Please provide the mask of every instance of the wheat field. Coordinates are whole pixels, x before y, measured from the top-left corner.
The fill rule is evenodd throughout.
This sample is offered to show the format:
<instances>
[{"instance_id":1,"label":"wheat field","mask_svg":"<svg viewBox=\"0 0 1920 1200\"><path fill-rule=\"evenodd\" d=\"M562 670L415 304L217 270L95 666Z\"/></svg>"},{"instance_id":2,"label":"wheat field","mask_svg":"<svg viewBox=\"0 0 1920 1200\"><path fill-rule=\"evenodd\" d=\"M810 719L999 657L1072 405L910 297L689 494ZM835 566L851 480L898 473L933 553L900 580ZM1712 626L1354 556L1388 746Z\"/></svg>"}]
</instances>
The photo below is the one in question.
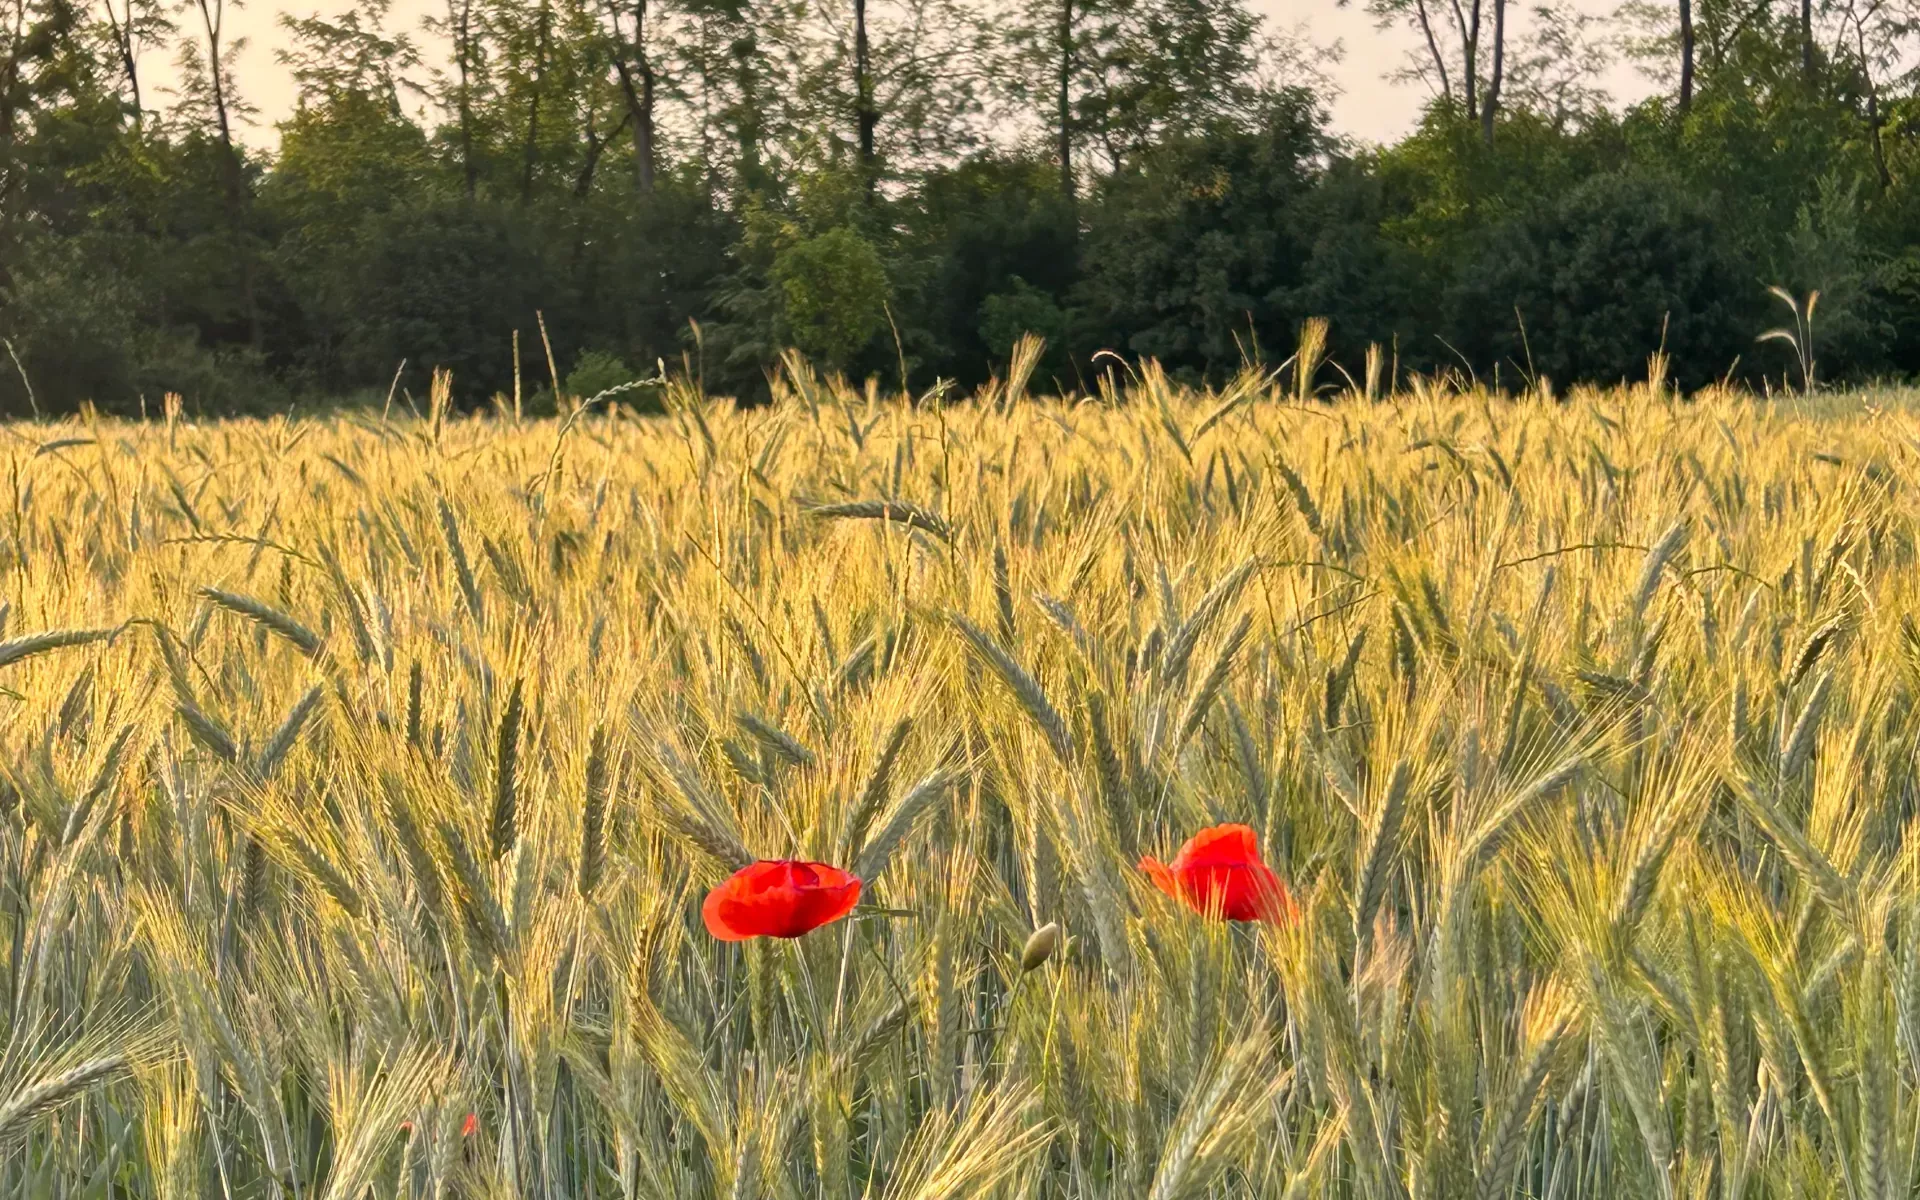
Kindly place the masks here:
<instances>
[{"instance_id":1,"label":"wheat field","mask_svg":"<svg viewBox=\"0 0 1920 1200\"><path fill-rule=\"evenodd\" d=\"M1010 385L912 404L829 385L796 367L768 407L740 410L673 385L662 417L594 405L564 423L455 415L10 427L0 677L0 981L0 1191L12 1197L313 1198L476 1196L932 1200L967 1197L1889 1197L1913 1194L1920 1119L1920 708L1919 418L1845 397L1810 406L1638 388L1548 401L1421 384L1386 400L1302 398L1255 375L1203 395L1144 369L1121 391L1068 404ZM700 925L701 897L753 857L838 863L866 883L852 917L799 938L721 944ZM1297 908L1277 923L1212 922L1160 895L1135 864L1220 821L1250 824Z\"/></svg>"}]
</instances>

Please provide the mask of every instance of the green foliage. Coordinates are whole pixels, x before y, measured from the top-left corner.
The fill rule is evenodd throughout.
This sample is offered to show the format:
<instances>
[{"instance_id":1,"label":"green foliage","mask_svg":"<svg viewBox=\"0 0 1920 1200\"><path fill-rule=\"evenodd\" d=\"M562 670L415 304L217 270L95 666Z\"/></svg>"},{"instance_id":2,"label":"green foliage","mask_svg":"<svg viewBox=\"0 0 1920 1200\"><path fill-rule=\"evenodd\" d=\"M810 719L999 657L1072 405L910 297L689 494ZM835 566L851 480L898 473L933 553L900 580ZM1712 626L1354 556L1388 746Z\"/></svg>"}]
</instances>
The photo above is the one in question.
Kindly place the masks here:
<instances>
[{"instance_id":1,"label":"green foliage","mask_svg":"<svg viewBox=\"0 0 1920 1200\"><path fill-rule=\"evenodd\" d=\"M450 368L471 394L485 395L510 388L512 339L515 329L533 331L543 292L543 261L526 225L507 207L455 198L374 216L367 224L357 278L350 289L356 306L345 318L342 355L353 373L366 376L391 375L403 360L414 364L417 381L434 365Z\"/></svg>"},{"instance_id":2,"label":"green foliage","mask_svg":"<svg viewBox=\"0 0 1920 1200\"><path fill-rule=\"evenodd\" d=\"M1080 272L1075 206L1061 196L1057 166L1025 156L979 156L924 178L911 205L900 213L901 300L895 311L908 352L916 362L966 385L982 383L991 371L1002 370L1013 339L1028 330L1049 338L1052 348L1045 370L1072 374L1066 364L1072 322L1069 294Z\"/></svg>"},{"instance_id":3,"label":"green foliage","mask_svg":"<svg viewBox=\"0 0 1920 1200\"><path fill-rule=\"evenodd\" d=\"M1194 372L1216 373L1233 370L1251 350L1250 338L1264 345L1288 344L1300 314L1290 301L1302 282L1310 245L1300 217L1315 185L1316 158L1327 150L1316 101L1302 92L1278 94L1249 126L1174 138L1154 147L1103 182L1099 206L1089 214L1083 252L1086 271L1077 293L1088 328L1096 332L1097 343Z\"/></svg>"},{"instance_id":4,"label":"green foliage","mask_svg":"<svg viewBox=\"0 0 1920 1200\"><path fill-rule=\"evenodd\" d=\"M386 393L403 360L402 394L418 396L435 366L454 371L456 403L476 406L511 385L518 333L523 383L595 349L636 364L687 360L709 385L756 401L789 346L851 375L981 384L1028 330L1049 342L1037 376L1085 386L1100 351L1149 356L1194 382L1285 357L1308 318L1327 319L1326 354L1353 374L1376 344L1404 371L1462 370L1507 382L1538 368L1559 383L1637 375L1664 335L1679 381L1778 375L1788 351L1761 344L1767 286L1822 295L1819 359L1827 380L1920 373L1913 245L1920 244L1920 27L1886 8L1815 6L1811 42L1792 11L1697 0L1694 88L1681 104L1672 6L1631 3L1611 20L1662 91L1628 108L1604 99L1591 20L1560 5L1509 15L1499 106L1490 111L1493 23L1444 28L1417 70L1440 93L1411 134L1388 147L1357 147L1330 134L1309 48L1270 34L1245 0L869 0L861 39L846 12L760 0L659 0L640 9L574 0L459 0L419 39L376 0L328 16L286 17L283 65L299 97L271 149L226 136L249 111L249 80L193 20L172 21L154 0L118 0L95 16L68 0L16 0L16 21L0 23L0 323L52 413L89 399L123 412L172 389L207 409ZM172 43L189 64L169 109L139 64ZM20 411L26 387L0 369L0 400ZM1417 5L1371 3L1384 20L1417 22Z\"/></svg>"},{"instance_id":5,"label":"green foliage","mask_svg":"<svg viewBox=\"0 0 1920 1200\"><path fill-rule=\"evenodd\" d=\"M1492 232L1481 251L1462 272L1453 307L1458 316L1457 340L1471 362L1499 364L1503 377L1543 375L1556 382L1633 379L1644 373L1649 352L1665 347L1676 380L1696 387L1728 371L1755 327L1757 283L1738 264L1711 213L1699 202L1662 180L1631 174L1604 174L1586 181L1546 211L1514 218Z\"/></svg>"},{"instance_id":6,"label":"green foliage","mask_svg":"<svg viewBox=\"0 0 1920 1200\"><path fill-rule=\"evenodd\" d=\"M851 227L842 226L811 237L801 238L782 248L775 257L772 274L782 296L784 321L794 345L833 368L843 367L885 327L888 290L885 266L876 248Z\"/></svg>"},{"instance_id":7,"label":"green foliage","mask_svg":"<svg viewBox=\"0 0 1920 1200\"><path fill-rule=\"evenodd\" d=\"M980 311L980 335L989 351L998 359L1005 359L1023 334L1037 335L1057 346L1066 336L1066 315L1052 296L1014 275L1009 290L988 296L982 303Z\"/></svg>"},{"instance_id":8,"label":"green foliage","mask_svg":"<svg viewBox=\"0 0 1920 1200\"><path fill-rule=\"evenodd\" d=\"M563 384L568 397L584 401L609 390L631 384L642 376L616 355L603 350L588 350L581 353ZM622 403L645 408L651 396L628 394L623 397Z\"/></svg>"}]
</instances>

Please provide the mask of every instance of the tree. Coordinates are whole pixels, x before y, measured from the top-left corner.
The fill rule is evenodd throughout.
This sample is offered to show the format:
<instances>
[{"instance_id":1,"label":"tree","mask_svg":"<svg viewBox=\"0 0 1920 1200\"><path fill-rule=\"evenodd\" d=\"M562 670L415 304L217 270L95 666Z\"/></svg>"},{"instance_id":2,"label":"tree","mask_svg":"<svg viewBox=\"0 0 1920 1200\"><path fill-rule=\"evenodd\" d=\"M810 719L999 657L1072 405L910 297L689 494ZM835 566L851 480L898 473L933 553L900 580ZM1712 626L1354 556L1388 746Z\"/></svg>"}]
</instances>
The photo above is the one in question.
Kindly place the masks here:
<instances>
[{"instance_id":1,"label":"tree","mask_svg":"<svg viewBox=\"0 0 1920 1200\"><path fill-rule=\"evenodd\" d=\"M1751 333L1757 290L1707 206L1665 181L1639 174L1598 174L1541 212L1515 217L1492 231L1463 275L1450 308L1458 315L1455 343L1484 371L1503 366L1514 375L1543 374L1559 384L1582 379L1614 383L1642 372L1652 349L1666 350L1676 381L1698 387L1726 371Z\"/></svg>"},{"instance_id":2,"label":"tree","mask_svg":"<svg viewBox=\"0 0 1920 1200\"><path fill-rule=\"evenodd\" d=\"M128 105L136 125L144 119L146 109L140 78L139 61L145 47L164 43L179 31L157 0L100 0L106 23L106 37L118 61L128 92Z\"/></svg>"},{"instance_id":3,"label":"tree","mask_svg":"<svg viewBox=\"0 0 1920 1200\"><path fill-rule=\"evenodd\" d=\"M995 362L1003 364L1013 337L1026 332L1042 333L1051 343L1052 367L1066 373L1074 347L1067 321L1070 295L1080 273L1077 214L1092 209L1061 193L1056 168L1040 147L1033 154L979 155L945 170L929 172L900 207L898 256L915 268L897 273L894 310L912 366L968 385L983 381Z\"/></svg>"},{"instance_id":4,"label":"tree","mask_svg":"<svg viewBox=\"0 0 1920 1200\"><path fill-rule=\"evenodd\" d=\"M456 123L455 133L465 195L470 201L477 196L480 170L477 154L476 94L482 83L486 65L484 39L476 19L474 0L447 0L446 16L427 21L428 29L446 39L450 46L454 74L451 79L441 78L437 89L442 106L454 114Z\"/></svg>"},{"instance_id":5,"label":"tree","mask_svg":"<svg viewBox=\"0 0 1920 1200\"><path fill-rule=\"evenodd\" d=\"M854 39L853 66L854 101L853 106L861 177L870 200L878 183L878 164L876 137L879 115L874 95L870 42L867 18L868 0L853 0Z\"/></svg>"},{"instance_id":6,"label":"tree","mask_svg":"<svg viewBox=\"0 0 1920 1200\"><path fill-rule=\"evenodd\" d=\"M233 251L239 258L242 293L241 304L249 346L260 347L261 329L256 257L248 235L247 223L250 194L246 165L234 134L235 122L253 112L233 87L234 61L245 46L245 38L227 39L225 22L229 7L240 9L240 0L184 0L182 8L198 14L200 37L181 41L178 62L182 79L180 112L203 128L211 123L218 152L223 196Z\"/></svg>"},{"instance_id":7,"label":"tree","mask_svg":"<svg viewBox=\"0 0 1920 1200\"><path fill-rule=\"evenodd\" d=\"M18 147L28 111L41 97L45 85L42 76L52 57L56 40L64 28L70 28L74 19L71 9L60 2L45 8L30 6L27 0L0 0L0 222L10 223L24 179ZM0 271L4 271L4 261L0 259ZM6 277L0 273L0 285Z\"/></svg>"},{"instance_id":8,"label":"tree","mask_svg":"<svg viewBox=\"0 0 1920 1200\"><path fill-rule=\"evenodd\" d=\"M1090 85L1080 104L1077 124L1104 153L1108 169L1120 169L1130 157L1162 142L1210 129L1239 127L1262 118L1269 94L1266 78L1277 70L1306 72L1295 47L1264 35L1259 18L1240 0L1126 0L1097 13L1082 53Z\"/></svg>"},{"instance_id":9,"label":"tree","mask_svg":"<svg viewBox=\"0 0 1920 1200\"><path fill-rule=\"evenodd\" d=\"M997 74L999 85L1027 116L1048 122L1061 195L1071 200L1076 196L1076 141L1082 125L1081 105L1087 90L1089 65L1098 60L1113 29L1111 0L1026 0L1005 30L1006 59Z\"/></svg>"},{"instance_id":10,"label":"tree","mask_svg":"<svg viewBox=\"0 0 1920 1200\"><path fill-rule=\"evenodd\" d=\"M635 185L642 194L649 193L654 189L657 150L656 145L655 114L657 103L657 77L650 46L649 0L603 0L613 43L613 61L627 109L626 125L632 129Z\"/></svg>"},{"instance_id":11,"label":"tree","mask_svg":"<svg viewBox=\"0 0 1920 1200\"><path fill-rule=\"evenodd\" d=\"M1480 107L1480 117L1484 143L1489 146L1493 145L1495 125L1504 80L1507 0L1492 0L1494 14L1492 54L1492 66L1485 94Z\"/></svg>"},{"instance_id":12,"label":"tree","mask_svg":"<svg viewBox=\"0 0 1920 1200\"><path fill-rule=\"evenodd\" d=\"M1457 112L1467 122L1479 121L1484 139L1490 145L1504 80L1506 29L1506 0L1492 0L1492 17L1490 29L1483 20L1483 0L1447 0L1448 8L1439 20L1428 0L1366 0L1366 8L1382 29L1408 22L1419 32L1422 48L1404 75L1427 82L1442 105ZM1483 81L1480 64L1490 58L1490 69ZM1483 46L1483 38L1490 38L1491 46ZM1344 7L1350 0L1337 0Z\"/></svg>"},{"instance_id":13,"label":"tree","mask_svg":"<svg viewBox=\"0 0 1920 1200\"><path fill-rule=\"evenodd\" d=\"M874 247L849 226L841 226L814 236L793 241L779 251L772 274L781 291L786 327L795 345L831 368L841 369L885 327L887 282L884 265Z\"/></svg>"},{"instance_id":14,"label":"tree","mask_svg":"<svg viewBox=\"0 0 1920 1200\"><path fill-rule=\"evenodd\" d=\"M276 51L276 60L291 71L302 107L349 95L372 97L382 103L393 118L402 118L401 91L406 72L420 66L420 53L407 34L389 34L384 28L391 0L359 0L337 20L281 14L278 22L291 38L291 44Z\"/></svg>"},{"instance_id":15,"label":"tree","mask_svg":"<svg viewBox=\"0 0 1920 1200\"><path fill-rule=\"evenodd\" d=\"M1138 154L1101 184L1098 209L1089 215L1083 243L1085 274L1073 297L1093 345L1161 359L1171 368L1206 377L1232 371L1259 344L1289 343L1300 313L1290 302L1303 281L1312 238L1302 218L1316 182L1316 162L1329 149L1316 99L1296 90L1270 95L1260 119L1249 127L1171 138Z\"/></svg>"},{"instance_id":16,"label":"tree","mask_svg":"<svg viewBox=\"0 0 1920 1200\"><path fill-rule=\"evenodd\" d=\"M1695 64L1695 35L1693 17L1692 0L1677 0L1680 37L1680 61L1677 106L1683 116L1691 110L1694 86Z\"/></svg>"}]
</instances>

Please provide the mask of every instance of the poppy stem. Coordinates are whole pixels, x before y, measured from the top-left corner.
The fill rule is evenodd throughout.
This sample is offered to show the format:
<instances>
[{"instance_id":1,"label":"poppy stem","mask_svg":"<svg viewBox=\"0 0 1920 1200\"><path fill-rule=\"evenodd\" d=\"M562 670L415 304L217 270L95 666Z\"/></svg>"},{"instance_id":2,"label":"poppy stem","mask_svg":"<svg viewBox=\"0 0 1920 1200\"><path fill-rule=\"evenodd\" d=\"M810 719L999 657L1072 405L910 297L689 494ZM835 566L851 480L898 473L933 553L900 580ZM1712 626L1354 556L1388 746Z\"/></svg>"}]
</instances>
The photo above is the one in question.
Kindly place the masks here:
<instances>
[{"instance_id":1,"label":"poppy stem","mask_svg":"<svg viewBox=\"0 0 1920 1200\"><path fill-rule=\"evenodd\" d=\"M985 1032L994 1032L994 1037L985 1060L986 1067L991 1068L997 1059L1006 1035L1011 1028L1013 1013L1013 1007L1022 991L1022 985L1028 973L1023 971L1015 977L1003 1003L1000 1021L997 1027L989 1027Z\"/></svg>"}]
</instances>

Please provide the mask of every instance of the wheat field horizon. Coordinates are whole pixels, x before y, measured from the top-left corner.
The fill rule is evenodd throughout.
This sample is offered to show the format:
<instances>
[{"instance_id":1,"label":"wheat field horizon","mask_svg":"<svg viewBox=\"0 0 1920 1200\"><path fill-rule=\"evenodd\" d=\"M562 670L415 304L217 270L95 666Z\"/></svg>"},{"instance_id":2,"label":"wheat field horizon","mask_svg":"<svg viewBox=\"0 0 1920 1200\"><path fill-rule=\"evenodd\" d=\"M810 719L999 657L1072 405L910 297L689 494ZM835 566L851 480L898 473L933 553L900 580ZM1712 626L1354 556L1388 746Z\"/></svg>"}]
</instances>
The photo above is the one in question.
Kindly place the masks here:
<instances>
[{"instance_id":1,"label":"wheat field horizon","mask_svg":"<svg viewBox=\"0 0 1920 1200\"><path fill-rule=\"evenodd\" d=\"M77 420L7 428L8 501L0 526L0 1191L43 1197L1137 1198L1895 1197L1920 1185L1920 417L1897 392L1770 400L1719 390L1682 400L1659 383L1525 399L1428 382L1379 400L1321 399L1257 375L1199 392L1146 367L1105 397L1065 402L1033 394L1017 368L978 397L903 404L792 370L768 405L740 409L671 382L656 416L596 403L563 420L357 411L308 420Z\"/></svg>"}]
</instances>

